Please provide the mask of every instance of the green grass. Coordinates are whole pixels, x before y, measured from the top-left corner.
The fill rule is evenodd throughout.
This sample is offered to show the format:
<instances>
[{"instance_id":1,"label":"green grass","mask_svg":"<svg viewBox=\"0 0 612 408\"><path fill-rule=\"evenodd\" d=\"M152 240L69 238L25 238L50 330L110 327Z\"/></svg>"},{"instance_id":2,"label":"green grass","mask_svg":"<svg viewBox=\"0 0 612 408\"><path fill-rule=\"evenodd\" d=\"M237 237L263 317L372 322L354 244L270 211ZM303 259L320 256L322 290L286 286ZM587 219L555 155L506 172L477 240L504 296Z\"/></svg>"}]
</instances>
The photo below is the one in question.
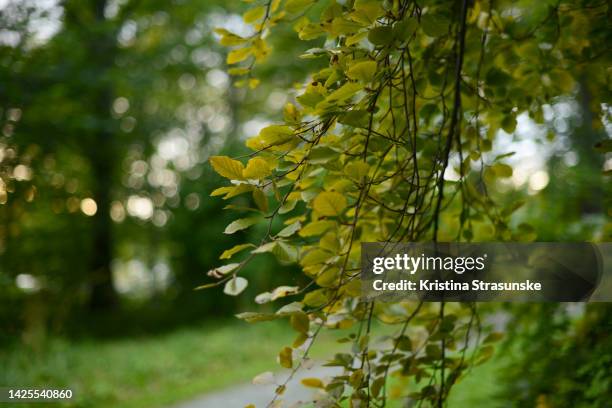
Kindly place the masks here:
<instances>
[{"instance_id":1,"label":"green grass","mask_svg":"<svg viewBox=\"0 0 612 408\"><path fill-rule=\"evenodd\" d=\"M281 346L291 343L295 334L284 321L254 324L233 321L222 323L211 323L158 336L103 341L97 340L73 342L63 339L50 340L43 349L36 352L21 346L0 352L0 386L71 388L75 394L75 400L65 406L92 407L123 407L127 408L162 407L203 394L250 381L257 373L280 369L274 360ZM476 368L452 389L448 405L450 408L469 407L496 407L495 394L499 387L495 377L500 364L494 359ZM348 345L333 341L347 333L325 332L317 341L310 355L320 361ZM390 408L402 406L398 401L389 401ZM25 408L28 404L18 404ZM32 404L35 408L41 404Z\"/></svg>"},{"instance_id":2,"label":"green grass","mask_svg":"<svg viewBox=\"0 0 612 408\"><path fill-rule=\"evenodd\" d=\"M181 330L161 336L118 340L103 342L98 341L72 342L60 339L51 340L41 351L35 352L22 346L0 352L0 385L5 386L34 387L39 386L74 389L75 399L70 405L84 407L125 407L130 408L163 406L207 392L250 380L253 376L263 371L276 369L275 358L281 346L291 342L294 334L285 324L269 323L251 325L241 322L209 324L194 328Z\"/></svg>"}]
</instances>

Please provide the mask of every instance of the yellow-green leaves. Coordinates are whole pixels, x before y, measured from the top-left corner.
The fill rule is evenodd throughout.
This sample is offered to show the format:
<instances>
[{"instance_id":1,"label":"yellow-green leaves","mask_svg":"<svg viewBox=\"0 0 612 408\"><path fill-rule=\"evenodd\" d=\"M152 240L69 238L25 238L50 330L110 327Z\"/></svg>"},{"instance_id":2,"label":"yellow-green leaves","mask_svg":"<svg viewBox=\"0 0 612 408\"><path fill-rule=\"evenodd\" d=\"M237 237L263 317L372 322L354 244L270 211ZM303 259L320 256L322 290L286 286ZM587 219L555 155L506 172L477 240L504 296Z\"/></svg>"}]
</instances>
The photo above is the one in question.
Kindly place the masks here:
<instances>
[{"instance_id":1,"label":"yellow-green leaves","mask_svg":"<svg viewBox=\"0 0 612 408\"><path fill-rule=\"evenodd\" d=\"M354 4L354 11L350 14L350 18L355 21L362 23L364 25L370 25L376 22L376 20L384 14L384 10L380 1L376 0L357 0Z\"/></svg>"},{"instance_id":2,"label":"yellow-green leaves","mask_svg":"<svg viewBox=\"0 0 612 408\"><path fill-rule=\"evenodd\" d=\"M258 6L247 11L243 16L244 22L248 24L252 23L261 19L264 15L266 10L266 6Z\"/></svg>"},{"instance_id":3,"label":"yellow-green leaves","mask_svg":"<svg viewBox=\"0 0 612 408\"><path fill-rule=\"evenodd\" d=\"M240 244L230 248L232 249L225 250L219 258L220 259L229 259L235 254L242 251L247 248L251 247L255 247L254 246L253 244Z\"/></svg>"},{"instance_id":4,"label":"yellow-green leaves","mask_svg":"<svg viewBox=\"0 0 612 408\"><path fill-rule=\"evenodd\" d=\"M244 167L242 163L238 161L225 156L213 156L210 158L210 162L216 172L222 176L229 179L238 180L242 180Z\"/></svg>"},{"instance_id":5,"label":"yellow-green leaves","mask_svg":"<svg viewBox=\"0 0 612 408\"><path fill-rule=\"evenodd\" d=\"M312 388L325 388L324 384L323 383L320 379L316 378L305 378L301 380L302 385Z\"/></svg>"},{"instance_id":6,"label":"yellow-green leaves","mask_svg":"<svg viewBox=\"0 0 612 408\"><path fill-rule=\"evenodd\" d=\"M337 192L321 192L315 199L313 203L314 210L320 214L324 216L338 216L342 214L347 205L347 199L341 194Z\"/></svg>"},{"instance_id":7,"label":"yellow-green leaves","mask_svg":"<svg viewBox=\"0 0 612 408\"><path fill-rule=\"evenodd\" d=\"M279 147L295 140L293 130L290 126L282 125L272 125L262 129L258 136L249 139L246 143L246 146L254 150L262 150L272 148Z\"/></svg>"},{"instance_id":8,"label":"yellow-green leaves","mask_svg":"<svg viewBox=\"0 0 612 408\"><path fill-rule=\"evenodd\" d=\"M395 38L401 41L410 39L415 32L419 28L419 23L415 17L406 16L403 20L396 23L393 27L393 34Z\"/></svg>"},{"instance_id":9,"label":"yellow-green leaves","mask_svg":"<svg viewBox=\"0 0 612 408\"><path fill-rule=\"evenodd\" d=\"M376 61L364 61L362 62L358 62L350 66L349 70L347 72L347 76L352 79L357 80L368 83L372 81L376 73L377 65Z\"/></svg>"},{"instance_id":10,"label":"yellow-green leaves","mask_svg":"<svg viewBox=\"0 0 612 408\"><path fill-rule=\"evenodd\" d=\"M449 21L446 17L439 15L426 14L421 17L421 25L424 33L431 37L438 37L447 34L449 30Z\"/></svg>"},{"instance_id":11,"label":"yellow-green leaves","mask_svg":"<svg viewBox=\"0 0 612 408\"><path fill-rule=\"evenodd\" d=\"M248 40L246 39L228 31L228 30L222 28L218 28L213 31L217 34L221 36L220 40L220 44L226 46L232 46L244 44Z\"/></svg>"},{"instance_id":12,"label":"yellow-green leaves","mask_svg":"<svg viewBox=\"0 0 612 408\"><path fill-rule=\"evenodd\" d=\"M314 307L318 307L323 305L328 302L328 297L324 289L318 289L313 291L306 294L304 298L304 303L308 306Z\"/></svg>"},{"instance_id":13,"label":"yellow-green leaves","mask_svg":"<svg viewBox=\"0 0 612 408\"><path fill-rule=\"evenodd\" d=\"M328 101L340 102L350 98L354 96L356 92L357 92L363 89L363 85L356 83L351 82L347 82L339 88L330 94L326 99Z\"/></svg>"},{"instance_id":14,"label":"yellow-green leaves","mask_svg":"<svg viewBox=\"0 0 612 408\"><path fill-rule=\"evenodd\" d=\"M248 161L246 168L243 170L243 174L244 178L249 179L255 179L260 180L270 175L271 171L270 167L267 162L263 158L259 157L254 157Z\"/></svg>"},{"instance_id":15,"label":"yellow-green leaves","mask_svg":"<svg viewBox=\"0 0 612 408\"><path fill-rule=\"evenodd\" d=\"M392 28L387 26L379 26L371 29L368 35L368 40L373 44L377 46L383 46L392 43L394 39L393 34Z\"/></svg>"},{"instance_id":16,"label":"yellow-green leaves","mask_svg":"<svg viewBox=\"0 0 612 408\"><path fill-rule=\"evenodd\" d=\"M236 64L245 60L252 54L253 50L251 47L243 47L245 48L240 48L233 50L229 52L226 61L228 65Z\"/></svg>"},{"instance_id":17,"label":"yellow-green leaves","mask_svg":"<svg viewBox=\"0 0 612 408\"><path fill-rule=\"evenodd\" d=\"M285 11L289 14L298 14L303 12L310 6L314 3L314 0L287 0L284 7Z\"/></svg>"},{"instance_id":18,"label":"yellow-green leaves","mask_svg":"<svg viewBox=\"0 0 612 408\"><path fill-rule=\"evenodd\" d=\"M351 179L356 180L361 182L368 174L369 169L369 165L362 161L355 161L357 162L352 162L347 165L344 169L346 175L350 177Z\"/></svg>"},{"instance_id":19,"label":"yellow-green leaves","mask_svg":"<svg viewBox=\"0 0 612 408\"><path fill-rule=\"evenodd\" d=\"M282 367L290 369L293 365L292 354L292 349L289 347L284 347L280 352L278 356L278 359L279 363Z\"/></svg>"},{"instance_id":20,"label":"yellow-green leaves","mask_svg":"<svg viewBox=\"0 0 612 408\"><path fill-rule=\"evenodd\" d=\"M310 223L305 226L299 231L299 235L303 237L308 237L312 236L321 235L329 229L333 228L337 224L333 221L327 220L321 220L315 221Z\"/></svg>"},{"instance_id":21,"label":"yellow-green leaves","mask_svg":"<svg viewBox=\"0 0 612 408\"><path fill-rule=\"evenodd\" d=\"M238 231L243 230L258 222L260 218L254 217L244 218L236 220L229 224L226 228L224 232L226 234L232 234Z\"/></svg>"},{"instance_id":22,"label":"yellow-green leaves","mask_svg":"<svg viewBox=\"0 0 612 408\"><path fill-rule=\"evenodd\" d=\"M290 324L296 331L304 334L308 333L310 322L308 317L304 312L299 312L294 314L290 318Z\"/></svg>"}]
</instances>

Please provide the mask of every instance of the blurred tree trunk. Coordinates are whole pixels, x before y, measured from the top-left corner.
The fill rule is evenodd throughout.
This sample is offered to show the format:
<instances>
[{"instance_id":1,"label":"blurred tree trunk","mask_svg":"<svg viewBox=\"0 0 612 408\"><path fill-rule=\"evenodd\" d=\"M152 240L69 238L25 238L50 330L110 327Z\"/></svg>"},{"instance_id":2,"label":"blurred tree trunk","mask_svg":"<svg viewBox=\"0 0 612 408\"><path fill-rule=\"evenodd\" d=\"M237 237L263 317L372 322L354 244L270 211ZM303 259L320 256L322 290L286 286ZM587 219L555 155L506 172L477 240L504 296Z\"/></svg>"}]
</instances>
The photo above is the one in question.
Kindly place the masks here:
<instances>
[{"instance_id":1,"label":"blurred tree trunk","mask_svg":"<svg viewBox=\"0 0 612 408\"><path fill-rule=\"evenodd\" d=\"M115 126L110 112L114 91L111 71L113 67L117 51L116 34L119 25L106 20L104 12L108 0L74 0L65 2L65 21L67 30L74 29L82 40L85 58L82 69L87 71L83 77L83 99L89 101L94 125L83 136L89 138L84 154L88 157L91 166L93 182L91 188L92 194L98 208L92 219L92 249L90 255L89 275L90 296L89 305L92 310L104 310L114 308L117 304L118 298L113 286L111 267L113 247L112 242L112 222L110 218L111 191L114 179L116 154L115 149Z\"/></svg>"},{"instance_id":2,"label":"blurred tree trunk","mask_svg":"<svg viewBox=\"0 0 612 408\"><path fill-rule=\"evenodd\" d=\"M117 296L113 286L111 266L112 258L112 222L110 218L111 191L113 178L115 153L112 120L110 112L113 96L112 83L109 72L114 64L116 51L116 40L115 31L106 26L104 11L106 4L106 0L94 0L93 4L96 23L96 30L88 47L99 71L99 77L102 81L98 86L94 86L94 101L96 112L101 122L97 129L95 140L97 144L93 149L91 159L94 181L93 195L98 207L93 219L94 229L93 250L91 262L92 279L90 304L93 309L108 309L117 305Z\"/></svg>"}]
</instances>

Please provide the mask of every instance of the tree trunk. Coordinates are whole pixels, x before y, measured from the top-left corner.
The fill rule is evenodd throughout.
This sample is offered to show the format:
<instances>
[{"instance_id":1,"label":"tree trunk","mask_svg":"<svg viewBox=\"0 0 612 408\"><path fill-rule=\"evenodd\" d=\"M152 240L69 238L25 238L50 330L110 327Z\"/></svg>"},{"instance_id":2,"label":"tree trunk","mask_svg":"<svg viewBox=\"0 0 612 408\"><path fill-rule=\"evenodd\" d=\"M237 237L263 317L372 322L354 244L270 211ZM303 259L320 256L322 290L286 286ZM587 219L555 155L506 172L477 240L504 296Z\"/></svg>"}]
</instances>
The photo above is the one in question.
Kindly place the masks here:
<instances>
[{"instance_id":1,"label":"tree trunk","mask_svg":"<svg viewBox=\"0 0 612 408\"><path fill-rule=\"evenodd\" d=\"M92 236L89 263L90 275L87 280L90 288L89 306L91 310L99 311L113 309L118 303L118 298L113 286L111 266L113 252L112 223L110 216L111 193L114 179L116 150L114 137L115 125L110 113L114 92L111 74L117 50L116 37L116 24L110 25L104 15L107 0L77 0L66 2L66 24L73 24L71 28L80 32L79 38L83 39L82 46L86 48L87 61L82 69L89 70L91 80L83 86L83 95L91 104L91 114L95 119L95 125L92 130L87 131L88 142L85 146L84 154L89 158L93 177L92 194L98 209L92 218Z\"/></svg>"}]
</instances>

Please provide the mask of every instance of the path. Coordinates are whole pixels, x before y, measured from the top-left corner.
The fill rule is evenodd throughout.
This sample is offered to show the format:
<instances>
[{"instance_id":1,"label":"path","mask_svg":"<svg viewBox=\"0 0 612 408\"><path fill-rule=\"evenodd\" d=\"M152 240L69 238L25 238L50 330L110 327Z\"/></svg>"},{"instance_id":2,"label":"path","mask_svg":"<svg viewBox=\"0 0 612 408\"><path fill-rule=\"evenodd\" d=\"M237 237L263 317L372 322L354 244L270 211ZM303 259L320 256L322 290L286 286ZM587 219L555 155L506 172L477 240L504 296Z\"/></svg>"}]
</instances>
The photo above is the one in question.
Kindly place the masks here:
<instances>
[{"instance_id":1,"label":"path","mask_svg":"<svg viewBox=\"0 0 612 408\"><path fill-rule=\"evenodd\" d=\"M199 397L190 401L180 403L173 406L173 408L243 408L249 404L253 404L258 408L262 408L266 407L273 397L277 384L282 384L287 378L290 373L287 369L285 372L275 374L275 384L265 385L256 385L249 383L235 386ZM308 401L317 393L316 389L303 386L300 382L303 378L320 378L329 377L340 373L340 369L336 367L330 367L316 366L310 369L300 369L293 378L287 385L287 389L281 397L284 408L301 401Z\"/></svg>"}]
</instances>

